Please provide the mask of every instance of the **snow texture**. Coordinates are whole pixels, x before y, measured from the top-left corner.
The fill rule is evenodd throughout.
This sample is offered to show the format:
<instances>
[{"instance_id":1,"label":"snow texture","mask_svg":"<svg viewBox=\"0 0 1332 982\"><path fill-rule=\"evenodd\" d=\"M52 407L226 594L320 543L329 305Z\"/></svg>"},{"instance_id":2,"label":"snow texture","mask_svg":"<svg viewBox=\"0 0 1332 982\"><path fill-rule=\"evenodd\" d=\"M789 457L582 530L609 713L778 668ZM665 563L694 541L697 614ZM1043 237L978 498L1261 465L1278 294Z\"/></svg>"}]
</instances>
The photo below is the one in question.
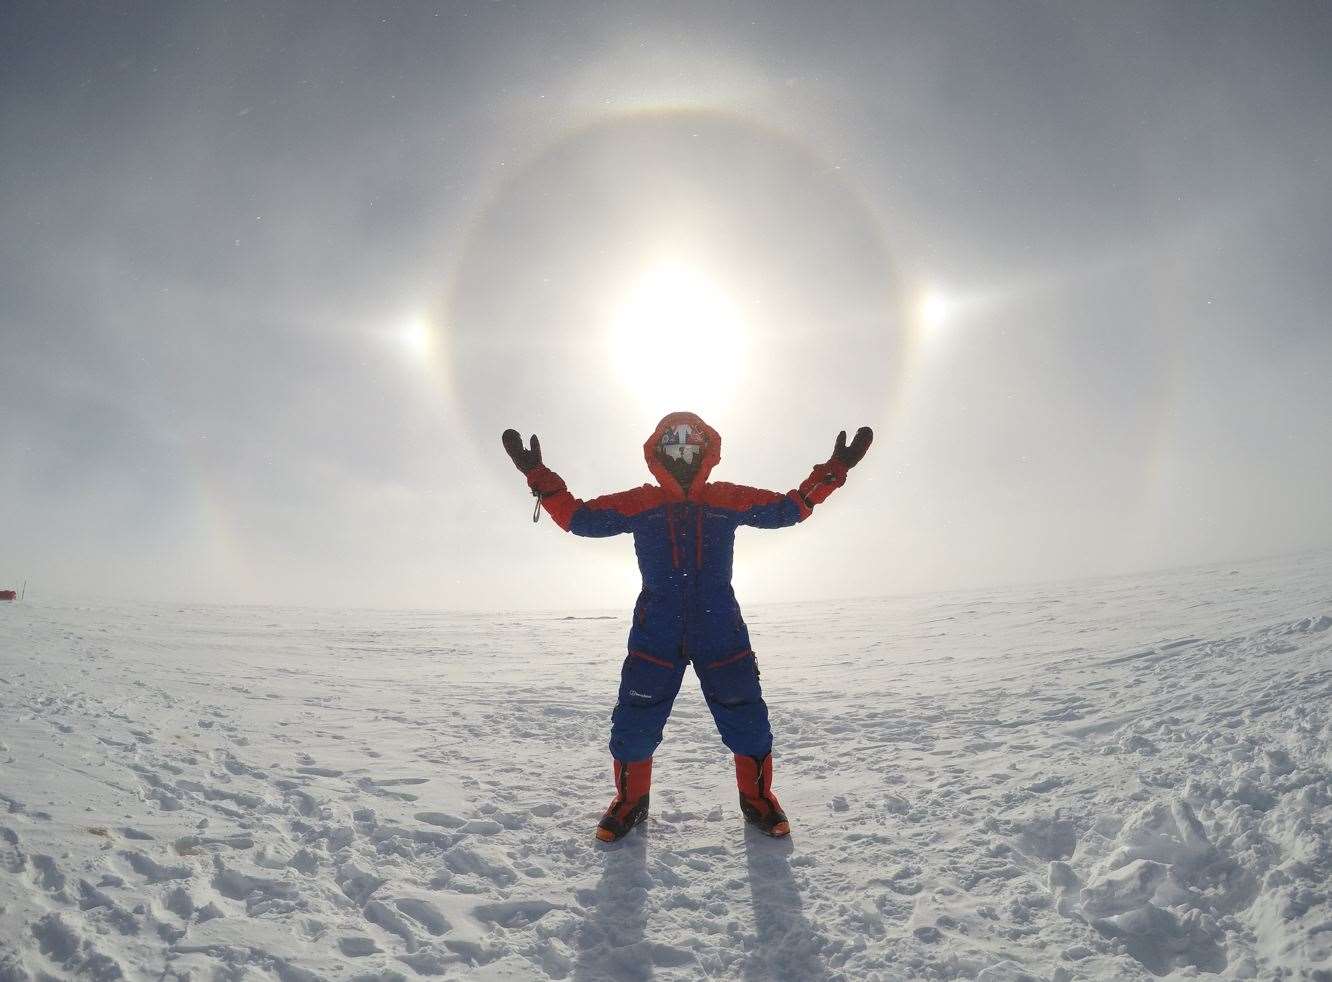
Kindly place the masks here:
<instances>
[{"instance_id":1,"label":"snow texture","mask_svg":"<svg viewBox=\"0 0 1332 982\"><path fill-rule=\"evenodd\" d=\"M776 731L775 787L794 823L790 841L771 841L744 829L730 765L695 686L687 681L657 757L651 820L616 846L598 847L590 831L611 793L605 742L628 615L577 619L560 613L477 615L31 602L0 607L0 982L60 979L519 979L1062 980L1179 978L1332 979L1332 789L1332 555L1318 554L1242 565L983 593L748 609Z\"/></svg>"}]
</instances>

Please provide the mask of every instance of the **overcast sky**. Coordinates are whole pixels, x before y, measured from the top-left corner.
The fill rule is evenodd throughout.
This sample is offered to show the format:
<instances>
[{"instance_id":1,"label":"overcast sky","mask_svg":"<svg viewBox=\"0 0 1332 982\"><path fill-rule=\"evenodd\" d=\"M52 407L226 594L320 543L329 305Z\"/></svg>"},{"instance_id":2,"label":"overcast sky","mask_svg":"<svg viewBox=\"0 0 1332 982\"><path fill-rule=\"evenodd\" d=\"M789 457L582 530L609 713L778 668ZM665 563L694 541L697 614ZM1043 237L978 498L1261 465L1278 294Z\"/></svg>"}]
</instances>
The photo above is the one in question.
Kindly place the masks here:
<instances>
[{"instance_id":1,"label":"overcast sky","mask_svg":"<svg viewBox=\"0 0 1332 982\"><path fill-rule=\"evenodd\" d=\"M718 479L788 490L829 453L838 429L873 424L877 443L847 485L797 529L739 532L735 583L742 602L917 592L1227 560L1332 545L1332 58L1332 13L1319 4L762 3L389 3L3 4L0 25L0 588L28 576L33 594L457 608L629 607L638 584L629 540L579 540L530 519L532 499L499 446L504 426L540 433L548 462L584 498L647 481L641 442L667 410L696 409L724 434Z\"/></svg>"}]
</instances>

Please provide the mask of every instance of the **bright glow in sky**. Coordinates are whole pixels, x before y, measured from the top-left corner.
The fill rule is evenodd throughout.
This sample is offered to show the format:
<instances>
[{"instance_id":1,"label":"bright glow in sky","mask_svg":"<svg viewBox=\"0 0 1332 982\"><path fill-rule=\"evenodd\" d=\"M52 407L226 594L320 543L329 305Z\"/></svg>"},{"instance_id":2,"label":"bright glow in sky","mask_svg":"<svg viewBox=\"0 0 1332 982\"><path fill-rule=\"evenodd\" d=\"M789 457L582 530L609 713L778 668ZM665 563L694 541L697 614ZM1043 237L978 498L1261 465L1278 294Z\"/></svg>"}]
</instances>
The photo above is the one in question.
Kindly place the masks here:
<instances>
[{"instance_id":1,"label":"bright glow in sky","mask_svg":"<svg viewBox=\"0 0 1332 982\"><path fill-rule=\"evenodd\" d=\"M419 318L411 321L402 328L400 334L400 340L403 346L412 357L424 361L431 357L435 349L435 337L433 328L425 318Z\"/></svg>"},{"instance_id":2,"label":"bright glow in sky","mask_svg":"<svg viewBox=\"0 0 1332 982\"><path fill-rule=\"evenodd\" d=\"M810 4L802 2L317 5L277 2L250 11L223 4L158 6L0 4L0 133L0 288L0 589L29 579L29 593L466 608L629 609L638 586L630 541L575 539L530 521L531 497L499 446L504 427L540 434L547 461L584 498L649 481L640 445L664 412L692 408L722 432L725 450L715 478L787 491L829 454L837 431L872 424L876 444L845 486L798 529L740 533L735 583L742 602L897 593L1148 569L1332 545L1332 277L1332 184L1326 180L1332 15L1325 4Z\"/></svg>"},{"instance_id":3,"label":"bright glow in sky","mask_svg":"<svg viewBox=\"0 0 1332 982\"><path fill-rule=\"evenodd\" d=\"M932 333L945 326L952 311L952 303L944 294L936 290L929 290L921 298L918 305L917 314L920 325L928 333Z\"/></svg>"},{"instance_id":4,"label":"bright glow in sky","mask_svg":"<svg viewBox=\"0 0 1332 982\"><path fill-rule=\"evenodd\" d=\"M749 354L746 327L734 302L701 271L684 264L668 263L649 268L633 285L617 310L611 327L614 368L620 381L649 408L674 402L680 405L723 408L744 384L744 372Z\"/></svg>"}]
</instances>

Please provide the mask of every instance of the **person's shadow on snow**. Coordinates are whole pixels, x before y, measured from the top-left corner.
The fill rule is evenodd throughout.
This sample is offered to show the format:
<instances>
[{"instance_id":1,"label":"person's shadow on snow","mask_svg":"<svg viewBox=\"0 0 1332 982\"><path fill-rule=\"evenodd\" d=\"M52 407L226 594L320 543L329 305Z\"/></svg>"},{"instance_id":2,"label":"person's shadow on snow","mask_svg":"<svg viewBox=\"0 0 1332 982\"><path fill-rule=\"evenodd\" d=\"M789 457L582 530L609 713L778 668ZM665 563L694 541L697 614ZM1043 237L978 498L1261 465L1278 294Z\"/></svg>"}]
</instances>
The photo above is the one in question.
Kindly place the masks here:
<instances>
[{"instance_id":1,"label":"person's shadow on snow","mask_svg":"<svg viewBox=\"0 0 1332 982\"><path fill-rule=\"evenodd\" d=\"M573 976L575 982L648 979L652 976L653 958L646 935L648 893L653 884L647 865L648 829L644 824L617 843L596 847L593 854L602 865L602 877L594 890L583 891L577 900L590 911L575 936L576 960Z\"/></svg>"},{"instance_id":2,"label":"person's shadow on snow","mask_svg":"<svg viewBox=\"0 0 1332 982\"><path fill-rule=\"evenodd\" d=\"M772 839L746 825L745 848L758 945L746 958L743 978L755 980L777 979L804 982L826 979L827 975L821 954L826 942L804 916L801 899L789 862L794 846L790 838Z\"/></svg>"}]
</instances>

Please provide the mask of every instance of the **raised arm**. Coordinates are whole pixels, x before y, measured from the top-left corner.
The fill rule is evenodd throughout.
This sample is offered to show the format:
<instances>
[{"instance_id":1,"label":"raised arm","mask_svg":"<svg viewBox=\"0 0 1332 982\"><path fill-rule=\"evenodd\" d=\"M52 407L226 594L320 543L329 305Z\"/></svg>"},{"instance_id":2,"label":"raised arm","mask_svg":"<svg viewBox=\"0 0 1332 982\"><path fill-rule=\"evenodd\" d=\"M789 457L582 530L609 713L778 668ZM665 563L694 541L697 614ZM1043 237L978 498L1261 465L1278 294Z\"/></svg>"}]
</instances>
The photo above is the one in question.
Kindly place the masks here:
<instances>
[{"instance_id":1,"label":"raised arm","mask_svg":"<svg viewBox=\"0 0 1332 982\"><path fill-rule=\"evenodd\" d=\"M846 430L839 432L832 456L824 463L815 465L810 474L795 492L810 509L825 500L835 490L845 483L849 470L854 467L863 459L873 441L873 430L869 427L860 427L849 447L846 441Z\"/></svg>"},{"instance_id":2,"label":"raised arm","mask_svg":"<svg viewBox=\"0 0 1332 982\"><path fill-rule=\"evenodd\" d=\"M576 498L568 491L563 479L543 464L539 439L533 433L528 447L524 447L520 434L511 428L502 433L503 446L518 469L526 476L528 485L539 504L561 528L577 535L592 537L605 537L630 531L629 519L644 507L643 498L649 487L599 497L586 502Z\"/></svg>"},{"instance_id":3,"label":"raised arm","mask_svg":"<svg viewBox=\"0 0 1332 982\"><path fill-rule=\"evenodd\" d=\"M874 438L870 427L861 427L848 447L845 430L839 433L832 456L826 462L815 465L808 476L798 488L784 494L773 491L719 482L708 486L709 503L739 512L739 524L762 528L778 528L793 525L807 518L815 507L845 483L848 471L862 460Z\"/></svg>"}]
</instances>

